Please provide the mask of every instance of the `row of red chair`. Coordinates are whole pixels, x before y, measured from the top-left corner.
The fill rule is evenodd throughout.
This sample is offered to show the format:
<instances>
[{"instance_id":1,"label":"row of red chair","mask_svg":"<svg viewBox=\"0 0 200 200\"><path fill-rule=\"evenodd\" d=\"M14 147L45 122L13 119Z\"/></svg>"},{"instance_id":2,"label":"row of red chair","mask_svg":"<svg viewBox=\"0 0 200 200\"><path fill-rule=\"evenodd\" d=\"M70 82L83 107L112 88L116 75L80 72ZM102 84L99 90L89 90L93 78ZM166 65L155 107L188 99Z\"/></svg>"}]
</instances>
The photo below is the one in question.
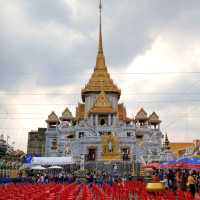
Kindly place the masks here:
<instances>
[{"instance_id":1,"label":"row of red chair","mask_svg":"<svg viewBox=\"0 0 200 200\"><path fill-rule=\"evenodd\" d=\"M166 190L165 192L153 194L147 192L145 188L145 183L138 181L131 181L129 182L116 183L111 186L107 184L105 184L101 187L95 184L90 186L86 184L57 184L53 183L47 184L19 184L15 185L13 184L0 186L0 200L60 200L132 200L136 199L147 200L194 200L189 192L185 192L178 190L175 196L173 192Z\"/></svg>"}]
</instances>

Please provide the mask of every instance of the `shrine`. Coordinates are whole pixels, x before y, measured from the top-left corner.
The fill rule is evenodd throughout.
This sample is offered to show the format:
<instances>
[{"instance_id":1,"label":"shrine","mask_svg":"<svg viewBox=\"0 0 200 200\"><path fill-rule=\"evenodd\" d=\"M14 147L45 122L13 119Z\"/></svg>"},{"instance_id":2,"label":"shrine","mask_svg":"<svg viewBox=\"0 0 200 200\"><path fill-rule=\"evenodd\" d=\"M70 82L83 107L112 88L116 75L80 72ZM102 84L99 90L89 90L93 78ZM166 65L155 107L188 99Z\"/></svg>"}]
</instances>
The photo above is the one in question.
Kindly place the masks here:
<instances>
[{"instance_id":1,"label":"shrine","mask_svg":"<svg viewBox=\"0 0 200 200\"><path fill-rule=\"evenodd\" d=\"M99 167L103 169L103 165L108 162L112 167L114 163L131 165L132 163L141 162L159 161L161 153L162 139L163 135L160 128L161 121L158 115L154 112L150 115L142 108L136 113L134 118L128 118L127 115L125 105L119 102L121 94L120 88L115 84L110 75L106 63L103 46L102 25L102 6L100 2L99 17L99 30L98 47L95 66L90 78L81 91L82 102L77 105L75 117L68 108L65 108L60 118L55 112L51 113L46 121L47 123L45 151L45 156L50 157L54 157L71 156L76 163L80 163L81 159L84 158L85 166Z\"/></svg>"}]
</instances>

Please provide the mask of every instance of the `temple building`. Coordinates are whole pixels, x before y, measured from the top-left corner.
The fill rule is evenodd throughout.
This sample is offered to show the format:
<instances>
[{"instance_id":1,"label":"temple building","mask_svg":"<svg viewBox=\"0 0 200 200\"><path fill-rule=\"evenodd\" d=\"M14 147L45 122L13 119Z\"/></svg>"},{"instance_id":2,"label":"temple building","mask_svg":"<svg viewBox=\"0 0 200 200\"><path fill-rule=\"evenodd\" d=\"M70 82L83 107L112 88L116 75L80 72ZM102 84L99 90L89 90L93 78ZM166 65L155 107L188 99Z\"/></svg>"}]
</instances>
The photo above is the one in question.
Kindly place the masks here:
<instances>
[{"instance_id":1,"label":"temple building","mask_svg":"<svg viewBox=\"0 0 200 200\"><path fill-rule=\"evenodd\" d=\"M34 156L44 156L45 154L45 142L46 134L45 136L46 128L38 128L38 130L36 131L31 131L28 133L28 137L27 152L28 154L32 154Z\"/></svg>"},{"instance_id":2,"label":"temple building","mask_svg":"<svg viewBox=\"0 0 200 200\"><path fill-rule=\"evenodd\" d=\"M101 3L100 6L99 40L99 41L95 67L88 82L81 90L82 103L79 103L74 117L68 108L65 109L60 117L53 111L48 117L46 121L47 125L47 129L45 133L45 156L49 157L72 156L75 161L79 162L82 156L84 159L85 163L119 162L124 161L129 163L136 162L159 161L161 152L163 134L160 129L161 120L160 120L158 115L154 112L150 115L142 108L136 113L134 118L128 118L124 104L119 102L121 94L121 90L113 81L108 71L104 54L102 33L101 12Z\"/></svg>"}]
</instances>

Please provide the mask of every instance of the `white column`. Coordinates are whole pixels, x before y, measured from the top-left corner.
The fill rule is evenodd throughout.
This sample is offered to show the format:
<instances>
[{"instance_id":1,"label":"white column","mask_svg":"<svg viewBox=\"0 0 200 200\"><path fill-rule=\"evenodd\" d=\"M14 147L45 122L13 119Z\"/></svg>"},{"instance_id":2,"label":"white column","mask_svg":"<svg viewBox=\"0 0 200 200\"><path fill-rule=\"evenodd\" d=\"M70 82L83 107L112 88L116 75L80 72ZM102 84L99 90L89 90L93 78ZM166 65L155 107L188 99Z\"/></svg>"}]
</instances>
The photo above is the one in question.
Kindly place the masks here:
<instances>
[{"instance_id":1,"label":"white column","mask_svg":"<svg viewBox=\"0 0 200 200\"><path fill-rule=\"evenodd\" d=\"M91 114L90 119L90 125L93 126L93 114Z\"/></svg>"},{"instance_id":2,"label":"white column","mask_svg":"<svg viewBox=\"0 0 200 200\"><path fill-rule=\"evenodd\" d=\"M98 126L98 115L96 113L95 118L95 125Z\"/></svg>"},{"instance_id":3,"label":"white column","mask_svg":"<svg viewBox=\"0 0 200 200\"><path fill-rule=\"evenodd\" d=\"M111 114L109 114L108 117L108 126L111 126Z\"/></svg>"},{"instance_id":4,"label":"white column","mask_svg":"<svg viewBox=\"0 0 200 200\"><path fill-rule=\"evenodd\" d=\"M116 117L117 116L113 115L113 125L116 125Z\"/></svg>"}]
</instances>

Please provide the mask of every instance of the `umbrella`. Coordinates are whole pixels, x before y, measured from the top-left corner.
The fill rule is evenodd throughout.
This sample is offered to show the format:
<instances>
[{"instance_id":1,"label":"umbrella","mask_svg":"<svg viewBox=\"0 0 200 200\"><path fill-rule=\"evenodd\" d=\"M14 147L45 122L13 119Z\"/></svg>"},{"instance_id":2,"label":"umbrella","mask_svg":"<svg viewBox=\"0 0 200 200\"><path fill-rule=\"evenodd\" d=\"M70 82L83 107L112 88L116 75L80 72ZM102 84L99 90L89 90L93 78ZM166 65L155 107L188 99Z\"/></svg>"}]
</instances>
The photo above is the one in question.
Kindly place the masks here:
<instances>
[{"instance_id":1,"label":"umbrella","mask_svg":"<svg viewBox=\"0 0 200 200\"><path fill-rule=\"evenodd\" d=\"M199 168L200 166L200 160L199 158L189 157L183 157L179 158L177 160L173 160L165 162L161 164L161 168L169 168L167 169L174 168L183 168L187 169L194 168Z\"/></svg>"},{"instance_id":2,"label":"umbrella","mask_svg":"<svg viewBox=\"0 0 200 200\"><path fill-rule=\"evenodd\" d=\"M62 167L60 166L52 166L48 167L48 169L62 169Z\"/></svg>"},{"instance_id":3,"label":"umbrella","mask_svg":"<svg viewBox=\"0 0 200 200\"><path fill-rule=\"evenodd\" d=\"M149 163L144 166L146 168L159 168L160 166L160 164L158 163Z\"/></svg>"},{"instance_id":4,"label":"umbrella","mask_svg":"<svg viewBox=\"0 0 200 200\"><path fill-rule=\"evenodd\" d=\"M31 169L36 170L45 170L47 168L45 168L40 165L36 165L36 166L31 167Z\"/></svg>"}]
</instances>

